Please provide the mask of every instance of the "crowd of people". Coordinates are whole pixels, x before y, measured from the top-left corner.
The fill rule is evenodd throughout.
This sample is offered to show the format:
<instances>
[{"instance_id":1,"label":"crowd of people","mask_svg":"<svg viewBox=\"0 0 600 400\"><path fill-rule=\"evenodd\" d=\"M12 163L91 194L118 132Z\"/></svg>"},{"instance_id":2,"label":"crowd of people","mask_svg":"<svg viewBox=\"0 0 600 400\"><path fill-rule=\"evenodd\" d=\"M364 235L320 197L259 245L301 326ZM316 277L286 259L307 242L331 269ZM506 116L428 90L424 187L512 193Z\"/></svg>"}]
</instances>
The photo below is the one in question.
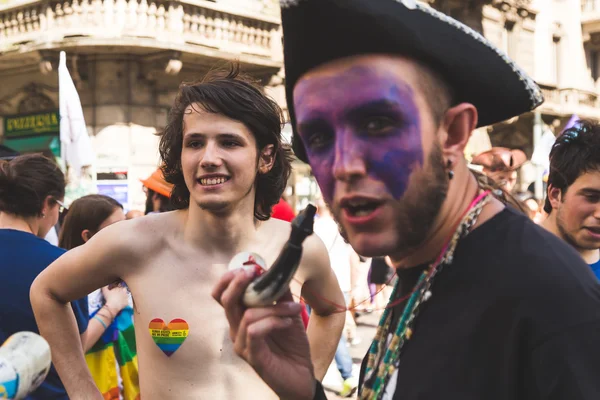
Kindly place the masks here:
<instances>
[{"instance_id":1,"label":"crowd of people","mask_svg":"<svg viewBox=\"0 0 600 400\"><path fill-rule=\"evenodd\" d=\"M559 135L552 149L543 215L533 194L515 192L518 169L527 159L518 149L493 148L470 161L483 170L474 172L463 153L473 130L533 110L543 101L539 87L515 64L482 37L455 20L410 0L290 0L281 2L288 107L294 131L292 148L282 142L283 111L255 80L243 74L236 64L209 72L201 81L181 85L160 138L161 167L143 182L147 195L146 212L124 211L122 204L104 195L88 195L65 206L65 176L55 162L40 155L23 155L0 163L0 343L17 331L39 332L50 344L53 366L44 382L29 399L327 399L321 381L333 361L341 374L342 395L368 400L464 399L593 400L600 390L600 124L582 121ZM248 308L242 300L247 286L261 272L253 268L227 269L231 259L241 252L258 255L272 266L290 235L294 210L282 198L292 167L292 154L310 165L321 190L314 230L304 243L300 264L288 291L271 306ZM378 310L381 322L358 375L353 371L347 343L356 341L355 310ZM366 302L356 294L369 283L372 287ZM54 228L58 233L58 246L44 240Z\"/></svg>"}]
</instances>

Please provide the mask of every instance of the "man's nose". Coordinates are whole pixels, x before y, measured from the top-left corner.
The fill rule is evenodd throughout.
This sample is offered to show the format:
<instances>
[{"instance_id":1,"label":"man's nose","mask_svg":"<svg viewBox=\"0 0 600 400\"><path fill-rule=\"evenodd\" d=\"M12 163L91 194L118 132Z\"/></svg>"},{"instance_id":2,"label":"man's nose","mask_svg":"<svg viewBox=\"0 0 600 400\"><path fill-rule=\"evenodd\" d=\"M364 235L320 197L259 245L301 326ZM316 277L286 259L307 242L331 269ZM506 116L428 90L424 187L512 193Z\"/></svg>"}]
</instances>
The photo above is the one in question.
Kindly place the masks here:
<instances>
[{"instance_id":1,"label":"man's nose","mask_svg":"<svg viewBox=\"0 0 600 400\"><path fill-rule=\"evenodd\" d=\"M204 168L212 168L220 166L222 164L222 160L218 146L218 144L214 142L208 142L205 147L200 164Z\"/></svg>"},{"instance_id":2,"label":"man's nose","mask_svg":"<svg viewBox=\"0 0 600 400\"><path fill-rule=\"evenodd\" d=\"M365 176L367 172L366 163L366 153L365 144L358 140L348 133L342 133L336 136L334 161L333 168L333 172L335 179L343 181L350 181L361 176Z\"/></svg>"},{"instance_id":3,"label":"man's nose","mask_svg":"<svg viewBox=\"0 0 600 400\"><path fill-rule=\"evenodd\" d=\"M595 219L600 220L600 203L597 203L595 208L594 213L593 215Z\"/></svg>"}]
</instances>

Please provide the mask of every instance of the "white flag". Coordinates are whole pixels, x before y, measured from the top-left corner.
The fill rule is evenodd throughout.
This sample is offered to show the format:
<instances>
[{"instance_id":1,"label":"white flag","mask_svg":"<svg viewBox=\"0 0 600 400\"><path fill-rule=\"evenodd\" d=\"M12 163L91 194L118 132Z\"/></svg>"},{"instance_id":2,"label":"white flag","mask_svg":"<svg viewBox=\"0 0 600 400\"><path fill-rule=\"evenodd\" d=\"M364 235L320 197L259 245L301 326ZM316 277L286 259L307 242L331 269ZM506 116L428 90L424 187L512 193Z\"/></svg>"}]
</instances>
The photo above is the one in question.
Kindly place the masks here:
<instances>
[{"instance_id":1,"label":"white flag","mask_svg":"<svg viewBox=\"0 0 600 400\"><path fill-rule=\"evenodd\" d=\"M66 64L66 55L64 51L61 51L58 71L59 81L60 134L61 146L61 156L67 167L69 167L77 179L82 177L82 168L86 167L90 167L94 164L95 157L86 126L80 99Z\"/></svg>"}]
</instances>

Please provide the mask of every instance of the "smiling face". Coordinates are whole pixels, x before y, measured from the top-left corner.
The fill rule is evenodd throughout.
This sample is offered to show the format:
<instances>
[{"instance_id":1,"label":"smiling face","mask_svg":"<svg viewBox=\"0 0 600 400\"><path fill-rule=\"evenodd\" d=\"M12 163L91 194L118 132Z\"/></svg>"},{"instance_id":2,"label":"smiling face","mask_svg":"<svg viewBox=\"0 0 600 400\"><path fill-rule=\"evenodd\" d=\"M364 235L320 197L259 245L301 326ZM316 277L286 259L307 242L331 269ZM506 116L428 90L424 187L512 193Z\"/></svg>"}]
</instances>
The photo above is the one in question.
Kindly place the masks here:
<instances>
[{"instance_id":1,"label":"smiling face","mask_svg":"<svg viewBox=\"0 0 600 400\"><path fill-rule=\"evenodd\" d=\"M594 250L600 248L600 171L590 171L578 177L568 189L562 195L558 189L550 188L549 195L553 210L556 214L557 227L562 238L579 250Z\"/></svg>"},{"instance_id":2,"label":"smiling face","mask_svg":"<svg viewBox=\"0 0 600 400\"><path fill-rule=\"evenodd\" d=\"M427 235L446 195L448 184L440 143L435 139L437 128L418 82L421 77L414 62L398 57L374 55L348 58L318 67L302 77L294 89L294 105L298 133L305 147L311 167L326 200L354 248L362 255L373 256L393 254L419 245Z\"/></svg>"},{"instance_id":3,"label":"smiling face","mask_svg":"<svg viewBox=\"0 0 600 400\"><path fill-rule=\"evenodd\" d=\"M207 112L197 105L187 107L183 120L183 146L181 156L181 164L186 185L190 192L190 200L203 209L215 212L223 211L231 208L241 200L248 197L254 200L254 185L258 167L257 154L257 145L254 137L248 128L242 123L226 117L220 114Z\"/></svg>"}]
</instances>

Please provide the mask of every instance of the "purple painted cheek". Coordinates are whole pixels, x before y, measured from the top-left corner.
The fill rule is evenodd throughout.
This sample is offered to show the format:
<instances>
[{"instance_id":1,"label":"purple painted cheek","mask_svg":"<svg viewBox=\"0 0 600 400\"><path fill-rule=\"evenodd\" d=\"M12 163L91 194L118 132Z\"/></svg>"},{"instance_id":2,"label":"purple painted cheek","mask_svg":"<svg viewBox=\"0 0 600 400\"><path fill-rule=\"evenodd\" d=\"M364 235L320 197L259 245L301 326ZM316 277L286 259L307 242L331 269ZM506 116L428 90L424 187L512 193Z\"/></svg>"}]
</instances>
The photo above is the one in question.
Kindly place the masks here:
<instances>
[{"instance_id":1,"label":"purple painted cheek","mask_svg":"<svg viewBox=\"0 0 600 400\"><path fill-rule=\"evenodd\" d=\"M402 138L396 136L387 141L381 143L371 152L370 169L370 175L383 182L395 199L401 198L407 190L410 176L416 166L423 166L423 154L419 130L416 127L401 134Z\"/></svg>"}]
</instances>

